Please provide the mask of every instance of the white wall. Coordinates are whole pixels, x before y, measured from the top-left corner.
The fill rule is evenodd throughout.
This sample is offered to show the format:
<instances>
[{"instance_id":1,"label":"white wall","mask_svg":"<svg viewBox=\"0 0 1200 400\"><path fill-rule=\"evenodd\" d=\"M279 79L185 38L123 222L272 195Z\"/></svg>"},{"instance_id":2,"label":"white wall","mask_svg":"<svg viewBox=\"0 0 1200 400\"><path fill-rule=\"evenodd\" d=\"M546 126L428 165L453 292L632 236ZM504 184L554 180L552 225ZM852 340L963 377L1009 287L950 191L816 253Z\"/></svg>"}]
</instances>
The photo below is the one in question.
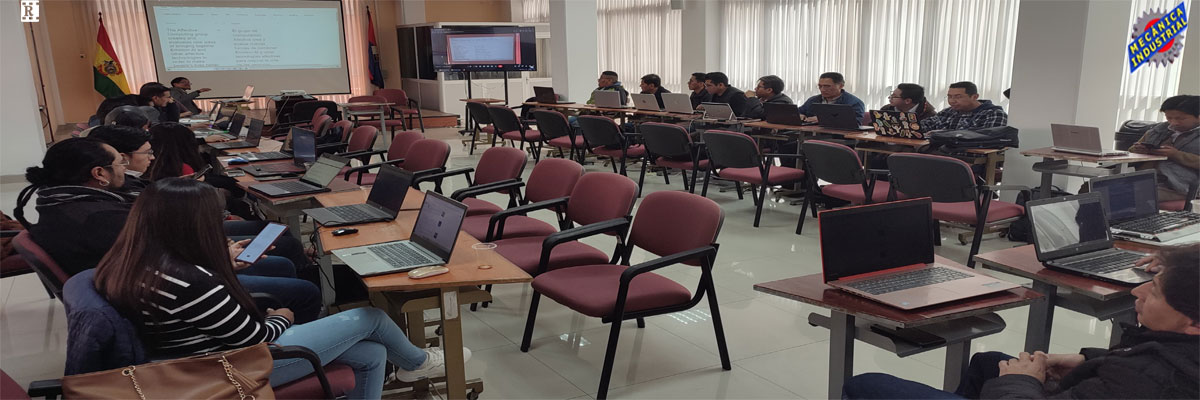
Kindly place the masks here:
<instances>
[{"instance_id":1,"label":"white wall","mask_svg":"<svg viewBox=\"0 0 1200 400\"><path fill-rule=\"evenodd\" d=\"M596 86L596 80L599 75L597 35L597 7L595 2L572 0L550 0L551 56L553 86L557 94L565 94L570 100L580 102L586 101Z\"/></svg>"},{"instance_id":2,"label":"white wall","mask_svg":"<svg viewBox=\"0 0 1200 400\"><path fill-rule=\"evenodd\" d=\"M685 83L693 72L710 72L717 71L719 67L720 42L719 29L715 29L719 21L720 2L705 0L685 0L685 7L681 12L681 48L682 58L681 62L682 74Z\"/></svg>"},{"instance_id":3,"label":"white wall","mask_svg":"<svg viewBox=\"0 0 1200 400\"><path fill-rule=\"evenodd\" d=\"M4 75L0 82L0 176L7 177L15 175L23 176L25 168L39 163L45 151L45 141L41 127L41 121L33 79L33 73L24 31L25 25L20 22L19 7L21 3L14 1L1 1L0 6L0 54L5 54L0 59L0 74Z\"/></svg>"}]
</instances>

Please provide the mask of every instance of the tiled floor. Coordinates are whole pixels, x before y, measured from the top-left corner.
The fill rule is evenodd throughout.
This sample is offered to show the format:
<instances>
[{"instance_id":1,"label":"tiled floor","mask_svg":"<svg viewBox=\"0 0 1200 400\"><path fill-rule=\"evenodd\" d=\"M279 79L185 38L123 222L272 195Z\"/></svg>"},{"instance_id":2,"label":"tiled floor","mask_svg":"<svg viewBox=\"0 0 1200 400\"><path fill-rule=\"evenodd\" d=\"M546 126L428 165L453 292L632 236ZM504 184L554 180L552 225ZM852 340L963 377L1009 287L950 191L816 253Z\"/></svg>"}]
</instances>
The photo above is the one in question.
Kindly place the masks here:
<instances>
[{"instance_id":1,"label":"tiled floor","mask_svg":"<svg viewBox=\"0 0 1200 400\"><path fill-rule=\"evenodd\" d=\"M820 272L816 223L810 220L804 236L793 234L800 208L776 200L765 208L761 228L751 227L754 210L749 196L739 201L734 193L710 190L709 197L723 206L726 215L715 272L718 296L734 370L721 371L707 302L691 310L647 319L647 328L638 330L634 323L624 323L610 390L611 398L825 398L829 333L806 323L808 313L827 311L753 291L752 284ZM468 376L485 380L484 399L568 399L595 397L609 328L596 319L585 317L551 301L541 302L531 350L523 354L518 348L532 290L526 285L497 285L492 307L475 312L463 310L465 342L475 353L468 365ZM60 376L65 356L66 325L62 304L49 299L34 275L27 275L0 281L0 366L20 383ZM902 359L859 342L855 352L855 372L886 372L940 387L944 350L933 351ZM1056 312L1051 351L1074 352L1081 346L1105 346L1111 324L1061 309ZM1018 353L1024 339L1026 308L1000 312L1009 326L1002 332L973 342L974 351L995 350ZM451 167L474 166L479 155L469 156L449 128L430 131L429 136L446 139L452 145ZM700 274L694 267L678 266L663 270L664 275L693 288ZM937 254L964 262L968 248L947 235ZM21 184L0 186L0 206L11 211ZM660 177L648 175L645 192L682 189L677 178L667 187ZM983 242L983 251L1012 247L1014 243L991 235ZM614 247L612 239L586 240L608 252ZM590 164L587 171L610 171L605 164ZM447 184L446 193L466 183L459 179ZM634 253L634 262L649 259L647 252Z\"/></svg>"}]
</instances>

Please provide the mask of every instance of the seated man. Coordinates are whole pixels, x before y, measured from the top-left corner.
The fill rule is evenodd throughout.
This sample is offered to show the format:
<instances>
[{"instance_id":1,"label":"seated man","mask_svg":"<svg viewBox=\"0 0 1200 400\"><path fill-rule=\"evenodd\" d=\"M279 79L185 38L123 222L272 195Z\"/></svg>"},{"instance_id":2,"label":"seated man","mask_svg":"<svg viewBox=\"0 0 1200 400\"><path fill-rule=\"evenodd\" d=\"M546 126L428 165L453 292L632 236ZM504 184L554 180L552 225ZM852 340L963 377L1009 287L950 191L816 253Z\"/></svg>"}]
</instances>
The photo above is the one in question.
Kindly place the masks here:
<instances>
[{"instance_id":1,"label":"seated man","mask_svg":"<svg viewBox=\"0 0 1200 400\"><path fill-rule=\"evenodd\" d=\"M1007 115L1002 107L995 105L989 100L979 100L978 90L975 84L967 81L950 84L947 95L949 107L931 117L919 120L923 130L929 131L940 130L963 130L987 128L1007 125Z\"/></svg>"},{"instance_id":2,"label":"seated man","mask_svg":"<svg viewBox=\"0 0 1200 400\"><path fill-rule=\"evenodd\" d=\"M917 120L922 121L935 115L937 111L932 104L927 101L924 88L920 85L909 83L901 83L896 87L888 98L889 104L880 108L881 111L897 111L913 113L917 114Z\"/></svg>"},{"instance_id":3,"label":"seated man","mask_svg":"<svg viewBox=\"0 0 1200 400\"><path fill-rule=\"evenodd\" d=\"M691 104L693 109L697 108L702 102L710 102L712 96L706 89L705 83L707 79L706 74L701 72L692 73L687 83L688 89L692 91L690 96Z\"/></svg>"},{"instance_id":4,"label":"seated man","mask_svg":"<svg viewBox=\"0 0 1200 400\"><path fill-rule=\"evenodd\" d=\"M141 87L138 94L142 103L140 105L154 107L159 113L159 117L150 123L169 122L178 122L180 117L181 112L179 107L172 98L170 89L158 82L148 82Z\"/></svg>"},{"instance_id":5,"label":"seated man","mask_svg":"<svg viewBox=\"0 0 1200 400\"><path fill-rule=\"evenodd\" d=\"M662 93L669 93L671 92L661 86L661 78L655 74L649 74L641 77L640 87L641 91L640 94L654 94L659 108L662 109L665 107L662 97Z\"/></svg>"},{"instance_id":6,"label":"seated man","mask_svg":"<svg viewBox=\"0 0 1200 400\"><path fill-rule=\"evenodd\" d=\"M616 72L610 71L604 71L598 79L598 87L594 90L613 91L618 91L620 94L620 104L624 106L628 104L629 95L627 91L619 80ZM594 104L594 100L589 93L589 98L586 104Z\"/></svg>"},{"instance_id":7,"label":"seated man","mask_svg":"<svg viewBox=\"0 0 1200 400\"><path fill-rule=\"evenodd\" d=\"M705 88L711 96L710 102L728 104L732 109L735 116L743 116L746 111L747 98L743 92L735 87L729 85L729 81L727 75L721 72L712 72L705 75Z\"/></svg>"},{"instance_id":8,"label":"seated man","mask_svg":"<svg viewBox=\"0 0 1200 400\"><path fill-rule=\"evenodd\" d=\"M749 118L753 118L760 119L765 117L765 112L764 103L794 104L793 100L783 92L785 86L783 80L777 76L773 75L767 75L759 79L753 92L754 97L749 99L748 111L745 116Z\"/></svg>"},{"instance_id":9,"label":"seated man","mask_svg":"<svg viewBox=\"0 0 1200 400\"><path fill-rule=\"evenodd\" d=\"M209 88L202 88L192 92L188 93L191 88L190 80L185 77L178 77L171 80L171 85L170 92L172 97L181 109L181 117L188 117L196 114L200 114L202 110L196 105L194 101L200 94L212 90Z\"/></svg>"},{"instance_id":10,"label":"seated man","mask_svg":"<svg viewBox=\"0 0 1200 400\"><path fill-rule=\"evenodd\" d=\"M979 353L973 356L966 375L955 393L947 393L922 384L879 373L862 374L848 380L843 389L843 399L946 399L957 398L1012 399L1059 398L1082 399L1110 398L1139 399L1200 399L1200 288L1200 245L1165 249L1158 256L1161 270L1154 279L1133 289L1139 327L1127 326L1119 344L1110 349L1084 348L1077 354L1020 353L1016 358L997 352Z\"/></svg>"},{"instance_id":11,"label":"seated man","mask_svg":"<svg viewBox=\"0 0 1200 400\"><path fill-rule=\"evenodd\" d=\"M1171 201L1184 199L1190 188L1200 183L1200 140L1197 140L1200 135L1200 96L1190 95L1179 95L1165 99L1159 110L1164 113L1167 121L1154 126L1134 145L1129 150L1129 152L1165 156L1168 160L1142 163L1137 169L1155 168L1158 174L1158 201Z\"/></svg>"},{"instance_id":12,"label":"seated man","mask_svg":"<svg viewBox=\"0 0 1200 400\"><path fill-rule=\"evenodd\" d=\"M865 104L859 98L844 90L845 82L843 75L836 72L829 72L819 75L818 88L820 93L809 98L800 106L799 110L800 114L810 122L816 122L817 118L813 117L811 106L813 104L836 104L851 105L856 115L856 120L861 122L862 116L865 112Z\"/></svg>"}]
</instances>

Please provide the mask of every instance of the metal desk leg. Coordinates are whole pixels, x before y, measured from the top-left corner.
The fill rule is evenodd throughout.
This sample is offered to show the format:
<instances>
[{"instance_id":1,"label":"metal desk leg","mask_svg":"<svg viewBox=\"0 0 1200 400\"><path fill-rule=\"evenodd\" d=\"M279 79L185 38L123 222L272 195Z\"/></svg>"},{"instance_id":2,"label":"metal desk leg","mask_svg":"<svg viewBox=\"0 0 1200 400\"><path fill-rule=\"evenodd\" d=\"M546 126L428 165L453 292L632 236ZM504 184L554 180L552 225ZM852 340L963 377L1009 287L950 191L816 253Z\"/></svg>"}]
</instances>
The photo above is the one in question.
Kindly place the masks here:
<instances>
[{"instance_id":1,"label":"metal desk leg","mask_svg":"<svg viewBox=\"0 0 1200 400\"><path fill-rule=\"evenodd\" d=\"M1110 348L1120 343L1124 330L1121 326L1121 323L1127 323L1133 325L1137 322L1136 312L1132 310L1121 314L1111 319L1112 327L1110 339Z\"/></svg>"},{"instance_id":2,"label":"metal desk leg","mask_svg":"<svg viewBox=\"0 0 1200 400\"><path fill-rule=\"evenodd\" d=\"M334 304L336 300L336 286L334 280L334 273L332 267L332 255L323 255L317 258L318 263L317 268L319 268L320 274L319 278L320 284L320 289L322 300L322 305L327 308Z\"/></svg>"},{"instance_id":3,"label":"metal desk leg","mask_svg":"<svg viewBox=\"0 0 1200 400\"><path fill-rule=\"evenodd\" d=\"M445 358L447 396L451 399L465 399L467 394L466 390L465 367L463 348L462 328L458 298L458 287L440 288L440 302L444 339L442 344Z\"/></svg>"},{"instance_id":4,"label":"metal desk leg","mask_svg":"<svg viewBox=\"0 0 1200 400\"><path fill-rule=\"evenodd\" d=\"M1053 174L1050 172L1041 172L1040 192L1038 196L1039 199L1048 198L1051 196L1052 186L1052 182ZM1055 160L1053 158L1045 157L1042 160L1042 162L1048 163Z\"/></svg>"},{"instance_id":5,"label":"metal desk leg","mask_svg":"<svg viewBox=\"0 0 1200 400\"><path fill-rule=\"evenodd\" d=\"M855 318L842 312L831 310L830 321L829 377L828 382L828 398L841 398L843 384L853 375L853 351L855 332Z\"/></svg>"},{"instance_id":6,"label":"metal desk leg","mask_svg":"<svg viewBox=\"0 0 1200 400\"><path fill-rule=\"evenodd\" d=\"M1026 352L1042 351L1047 353L1051 334L1054 310L1057 294L1057 286L1038 281L1033 281L1033 290L1044 295L1047 301L1037 302L1030 305L1027 326L1026 342L1024 348Z\"/></svg>"},{"instance_id":7,"label":"metal desk leg","mask_svg":"<svg viewBox=\"0 0 1200 400\"><path fill-rule=\"evenodd\" d=\"M995 177L998 163L1003 160L1003 152L998 152L994 153L991 153L986 156L985 167L985 182L989 185L995 185L996 181Z\"/></svg>"},{"instance_id":8,"label":"metal desk leg","mask_svg":"<svg viewBox=\"0 0 1200 400\"><path fill-rule=\"evenodd\" d=\"M964 340L964 341L948 344L946 349L943 390L950 392L955 392L963 379L969 363L970 353L970 340Z\"/></svg>"}]
</instances>

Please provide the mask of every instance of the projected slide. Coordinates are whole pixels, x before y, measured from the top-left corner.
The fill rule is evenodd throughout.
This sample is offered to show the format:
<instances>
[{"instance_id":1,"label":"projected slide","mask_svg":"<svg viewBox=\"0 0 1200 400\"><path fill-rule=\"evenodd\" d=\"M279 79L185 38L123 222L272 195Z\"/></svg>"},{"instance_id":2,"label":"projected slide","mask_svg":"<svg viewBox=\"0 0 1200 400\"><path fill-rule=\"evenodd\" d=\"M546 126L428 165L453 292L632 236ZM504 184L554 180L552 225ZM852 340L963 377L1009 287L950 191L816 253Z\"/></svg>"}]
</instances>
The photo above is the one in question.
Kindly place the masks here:
<instances>
[{"instance_id":1,"label":"projected slide","mask_svg":"<svg viewBox=\"0 0 1200 400\"><path fill-rule=\"evenodd\" d=\"M520 61L520 38L518 34L465 34L447 35L448 58L449 64L473 64L477 63L516 64Z\"/></svg>"},{"instance_id":2,"label":"projected slide","mask_svg":"<svg viewBox=\"0 0 1200 400\"><path fill-rule=\"evenodd\" d=\"M341 37L338 10L330 8L253 8L160 6L153 8L161 50L162 63L166 71L210 71L342 68Z\"/></svg>"}]
</instances>

